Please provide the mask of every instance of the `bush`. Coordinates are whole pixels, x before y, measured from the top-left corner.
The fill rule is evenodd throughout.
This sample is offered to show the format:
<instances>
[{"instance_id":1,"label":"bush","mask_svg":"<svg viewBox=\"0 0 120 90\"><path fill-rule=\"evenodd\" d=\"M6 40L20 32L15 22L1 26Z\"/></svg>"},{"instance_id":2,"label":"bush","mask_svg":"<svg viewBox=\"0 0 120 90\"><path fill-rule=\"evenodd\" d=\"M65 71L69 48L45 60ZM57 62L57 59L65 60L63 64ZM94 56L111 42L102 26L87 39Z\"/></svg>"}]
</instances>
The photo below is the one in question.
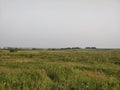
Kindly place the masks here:
<instances>
[{"instance_id":1,"label":"bush","mask_svg":"<svg viewBox=\"0 0 120 90\"><path fill-rule=\"evenodd\" d=\"M17 52L19 50L16 48L12 48L8 50L11 52Z\"/></svg>"}]
</instances>

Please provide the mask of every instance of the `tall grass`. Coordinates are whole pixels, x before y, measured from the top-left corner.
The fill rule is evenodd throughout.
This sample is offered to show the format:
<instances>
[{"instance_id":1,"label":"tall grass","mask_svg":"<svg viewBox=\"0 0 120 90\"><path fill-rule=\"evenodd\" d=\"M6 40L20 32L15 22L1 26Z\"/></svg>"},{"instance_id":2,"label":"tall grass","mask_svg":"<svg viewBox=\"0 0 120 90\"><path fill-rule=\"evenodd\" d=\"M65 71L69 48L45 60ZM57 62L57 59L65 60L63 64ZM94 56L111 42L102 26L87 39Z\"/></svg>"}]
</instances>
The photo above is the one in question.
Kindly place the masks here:
<instances>
[{"instance_id":1,"label":"tall grass","mask_svg":"<svg viewBox=\"0 0 120 90\"><path fill-rule=\"evenodd\" d=\"M52 51L46 50L35 50L27 51L23 50L16 52L12 52L1 50L0 53L0 90L120 90L120 50L81 50L71 51L73 50L68 51L64 51L56 50Z\"/></svg>"}]
</instances>

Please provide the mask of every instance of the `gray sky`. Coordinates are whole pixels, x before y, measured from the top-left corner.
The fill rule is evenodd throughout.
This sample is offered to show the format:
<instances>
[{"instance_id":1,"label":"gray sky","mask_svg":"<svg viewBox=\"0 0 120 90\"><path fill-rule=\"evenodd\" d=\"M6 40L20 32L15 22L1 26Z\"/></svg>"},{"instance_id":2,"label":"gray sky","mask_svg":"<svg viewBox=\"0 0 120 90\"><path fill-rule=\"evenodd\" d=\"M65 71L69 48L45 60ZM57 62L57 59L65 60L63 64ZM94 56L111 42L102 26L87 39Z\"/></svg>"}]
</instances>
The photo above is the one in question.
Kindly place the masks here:
<instances>
[{"instance_id":1,"label":"gray sky","mask_svg":"<svg viewBox=\"0 0 120 90\"><path fill-rule=\"evenodd\" d=\"M120 48L120 0L0 0L0 47L6 46L25 47L30 47L49 48L53 47L57 48L62 47L70 47L79 46L77 47L95 46L101 48Z\"/></svg>"}]
</instances>

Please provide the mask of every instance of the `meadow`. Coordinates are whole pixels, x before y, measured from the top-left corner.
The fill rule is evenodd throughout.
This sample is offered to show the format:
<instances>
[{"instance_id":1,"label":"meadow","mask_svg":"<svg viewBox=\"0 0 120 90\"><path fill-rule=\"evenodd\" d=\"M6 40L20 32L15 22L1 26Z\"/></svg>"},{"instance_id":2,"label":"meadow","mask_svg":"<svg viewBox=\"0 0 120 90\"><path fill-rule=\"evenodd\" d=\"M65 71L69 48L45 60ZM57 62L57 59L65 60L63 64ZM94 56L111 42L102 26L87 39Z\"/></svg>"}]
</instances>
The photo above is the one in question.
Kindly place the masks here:
<instances>
[{"instance_id":1,"label":"meadow","mask_svg":"<svg viewBox=\"0 0 120 90\"><path fill-rule=\"evenodd\" d=\"M79 50L19 50L16 52L11 52L8 50L0 50L0 90L120 90L120 50L99 50L97 49L93 50L89 50L81 49Z\"/></svg>"}]
</instances>

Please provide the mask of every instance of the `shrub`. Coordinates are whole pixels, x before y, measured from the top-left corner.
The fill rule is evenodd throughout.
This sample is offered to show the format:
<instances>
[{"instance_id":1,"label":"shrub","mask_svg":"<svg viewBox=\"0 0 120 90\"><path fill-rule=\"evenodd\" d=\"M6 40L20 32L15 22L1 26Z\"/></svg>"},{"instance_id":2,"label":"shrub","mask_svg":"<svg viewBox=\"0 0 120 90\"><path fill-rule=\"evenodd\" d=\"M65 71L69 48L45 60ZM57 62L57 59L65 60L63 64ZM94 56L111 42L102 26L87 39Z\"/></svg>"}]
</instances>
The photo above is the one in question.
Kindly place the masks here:
<instances>
[{"instance_id":1,"label":"shrub","mask_svg":"<svg viewBox=\"0 0 120 90\"><path fill-rule=\"evenodd\" d=\"M19 50L16 48L12 48L8 50L11 52L17 52Z\"/></svg>"}]
</instances>

